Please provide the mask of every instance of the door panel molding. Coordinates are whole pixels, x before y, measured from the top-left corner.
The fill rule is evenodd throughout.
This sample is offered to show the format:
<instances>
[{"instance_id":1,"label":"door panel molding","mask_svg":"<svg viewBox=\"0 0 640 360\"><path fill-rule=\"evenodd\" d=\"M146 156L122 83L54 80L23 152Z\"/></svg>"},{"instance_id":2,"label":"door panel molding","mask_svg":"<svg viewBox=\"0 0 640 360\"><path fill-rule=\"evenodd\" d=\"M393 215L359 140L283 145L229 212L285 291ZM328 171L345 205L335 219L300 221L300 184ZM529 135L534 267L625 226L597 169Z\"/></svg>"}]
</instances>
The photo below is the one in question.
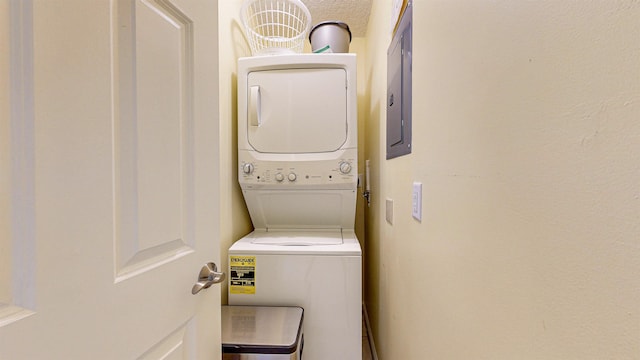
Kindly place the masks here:
<instances>
[{"instance_id":1,"label":"door panel molding","mask_svg":"<svg viewBox=\"0 0 640 360\"><path fill-rule=\"evenodd\" d=\"M112 20L112 57L114 145L114 215L115 282L121 281L169 262L193 252L194 240L194 189L193 70L193 22L177 7L167 0L118 0L113 3Z\"/></svg>"},{"instance_id":2,"label":"door panel molding","mask_svg":"<svg viewBox=\"0 0 640 360\"><path fill-rule=\"evenodd\" d=\"M194 353L193 344L196 342L194 337L195 331L194 321L192 317L188 322L171 333L148 350L143 355L138 358L138 360L151 360L180 359L190 359L194 357Z\"/></svg>"}]
</instances>

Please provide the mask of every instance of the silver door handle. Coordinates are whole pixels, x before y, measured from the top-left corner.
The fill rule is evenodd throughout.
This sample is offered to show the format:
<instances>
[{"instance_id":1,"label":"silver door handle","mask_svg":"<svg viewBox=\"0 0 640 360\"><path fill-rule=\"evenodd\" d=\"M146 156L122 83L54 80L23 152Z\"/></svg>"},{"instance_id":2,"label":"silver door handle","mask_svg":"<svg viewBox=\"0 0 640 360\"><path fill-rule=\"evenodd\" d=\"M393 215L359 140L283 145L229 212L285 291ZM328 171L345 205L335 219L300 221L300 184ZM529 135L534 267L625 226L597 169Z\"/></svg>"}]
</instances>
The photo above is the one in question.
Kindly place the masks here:
<instances>
[{"instance_id":1,"label":"silver door handle","mask_svg":"<svg viewBox=\"0 0 640 360\"><path fill-rule=\"evenodd\" d=\"M200 290L209 288L211 285L223 282L226 276L224 272L218 272L216 264L212 262L208 262L200 271L197 281L194 285L192 289L192 294L197 294Z\"/></svg>"}]
</instances>

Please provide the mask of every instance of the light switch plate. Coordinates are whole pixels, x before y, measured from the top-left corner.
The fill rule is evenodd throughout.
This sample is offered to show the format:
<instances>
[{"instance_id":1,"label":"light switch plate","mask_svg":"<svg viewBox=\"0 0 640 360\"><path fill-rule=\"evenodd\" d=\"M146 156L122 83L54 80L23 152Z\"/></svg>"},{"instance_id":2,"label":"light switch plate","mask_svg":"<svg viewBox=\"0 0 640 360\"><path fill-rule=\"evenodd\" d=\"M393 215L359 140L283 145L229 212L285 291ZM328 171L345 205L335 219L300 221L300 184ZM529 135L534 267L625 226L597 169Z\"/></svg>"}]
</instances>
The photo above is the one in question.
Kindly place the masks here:
<instances>
[{"instance_id":1,"label":"light switch plate","mask_svg":"<svg viewBox=\"0 0 640 360\"><path fill-rule=\"evenodd\" d=\"M393 223L393 200L391 199L386 199L386 221L390 224L392 225Z\"/></svg>"},{"instance_id":2,"label":"light switch plate","mask_svg":"<svg viewBox=\"0 0 640 360\"><path fill-rule=\"evenodd\" d=\"M413 182L412 203L412 215L416 220L421 221L422 215L422 184L418 182Z\"/></svg>"}]
</instances>

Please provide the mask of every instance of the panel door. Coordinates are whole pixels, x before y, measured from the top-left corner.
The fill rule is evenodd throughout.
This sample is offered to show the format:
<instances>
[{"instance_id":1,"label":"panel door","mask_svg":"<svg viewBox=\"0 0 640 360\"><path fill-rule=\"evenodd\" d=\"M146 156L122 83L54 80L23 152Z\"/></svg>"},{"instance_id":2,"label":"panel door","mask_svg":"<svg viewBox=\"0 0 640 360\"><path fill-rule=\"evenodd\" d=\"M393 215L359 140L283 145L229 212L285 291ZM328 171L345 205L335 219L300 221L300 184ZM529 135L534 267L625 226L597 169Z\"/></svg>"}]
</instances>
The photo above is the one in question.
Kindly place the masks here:
<instances>
[{"instance_id":1,"label":"panel door","mask_svg":"<svg viewBox=\"0 0 640 360\"><path fill-rule=\"evenodd\" d=\"M266 153L310 153L329 152L337 150L347 141L347 82L345 70L324 68L318 69L297 69L262 71L255 71L248 74L247 83L248 141L255 150Z\"/></svg>"},{"instance_id":2,"label":"panel door","mask_svg":"<svg viewBox=\"0 0 640 360\"><path fill-rule=\"evenodd\" d=\"M220 359L220 287L214 286L194 296L190 293L201 267L209 261L219 262L218 215L217 1L207 0L0 0L0 215L0 359Z\"/></svg>"}]
</instances>

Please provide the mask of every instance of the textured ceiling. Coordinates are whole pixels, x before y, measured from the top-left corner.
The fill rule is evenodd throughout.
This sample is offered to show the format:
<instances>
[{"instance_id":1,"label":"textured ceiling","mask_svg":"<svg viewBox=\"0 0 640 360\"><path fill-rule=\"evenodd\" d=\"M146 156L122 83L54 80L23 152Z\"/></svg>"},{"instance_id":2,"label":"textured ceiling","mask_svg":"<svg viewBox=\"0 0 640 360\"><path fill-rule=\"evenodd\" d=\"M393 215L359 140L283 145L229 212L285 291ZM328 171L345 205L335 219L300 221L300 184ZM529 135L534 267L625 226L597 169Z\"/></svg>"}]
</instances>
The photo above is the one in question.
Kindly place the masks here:
<instances>
[{"instance_id":1,"label":"textured ceiling","mask_svg":"<svg viewBox=\"0 0 640 360\"><path fill-rule=\"evenodd\" d=\"M312 17L312 26L320 22L329 20L342 21L348 25L354 37L361 37L365 36L370 13L372 0L302 0L311 13Z\"/></svg>"}]
</instances>

